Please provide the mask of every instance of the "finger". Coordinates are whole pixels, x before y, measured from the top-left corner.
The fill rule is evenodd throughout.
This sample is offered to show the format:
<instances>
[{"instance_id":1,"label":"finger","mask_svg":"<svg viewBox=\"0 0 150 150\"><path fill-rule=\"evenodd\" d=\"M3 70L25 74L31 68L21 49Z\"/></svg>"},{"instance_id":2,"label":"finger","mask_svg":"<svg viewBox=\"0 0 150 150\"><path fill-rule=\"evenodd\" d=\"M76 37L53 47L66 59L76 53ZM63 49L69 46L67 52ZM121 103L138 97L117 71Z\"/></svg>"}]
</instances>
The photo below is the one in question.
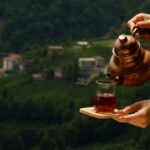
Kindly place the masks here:
<instances>
[{"instance_id":1,"label":"finger","mask_svg":"<svg viewBox=\"0 0 150 150\"><path fill-rule=\"evenodd\" d=\"M127 25L129 26L131 34L136 26L136 18L134 16L134 18L128 21Z\"/></svg>"},{"instance_id":2,"label":"finger","mask_svg":"<svg viewBox=\"0 0 150 150\"><path fill-rule=\"evenodd\" d=\"M121 116L117 118L117 117L112 119L116 120L118 122L123 123L127 123L138 127L145 128L150 124L149 122L147 122L143 116L145 116L145 113L142 111L138 111L138 112L133 114Z\"/></svg>"},{"instance_id":3,"label":"finger","mask_svg":"<svg viewBox=\"0 0 150 150\"><path fill-rule=\"evenodd\" d=\"M145 20L149 20L150 19L150 15L145 14L141 13L138 14L128 21L128 26L130 27L131 33L133 29L135 26L139 26L137 25L140 21L141 22Z\"/></svg>"},{"instance_id":4,"label":"finger","mask_svg":"<svg viewBox=\"0 0 150 150\"><path fill-rule=\"evenodd\" d=\"M143 121L141 120L142 118L141 119L138 118L138 119L135 119L135 120L133 119L133 120L126 119L122 117L122 118L121 117L120 118L113 118L116 121L120 123L127 123L141 128L146 128L147 127L147 124L143 123ZM121 119L120 118L121 118Z\"/></svg>"},{"instance_id":5,"label":"finger","mask_svg":"<svg viewBox=\"0 0 150 150\"><path fill-rule=\"evenodd\" d=\"M134 25L135 26L137 22L142 21L144 20L143 15L144 14L139 14L135 16L128 21L129 28L130 27Z\"/></svg>"},{"instance_id":6,"label":"finger","mask_svg":"<svg viewBox=\"0 0 150 150\"><path fill-rule=\"evenodd\" d=\"M131 33L133 29L136 25L133 20L129 20L127 24L130 28Z\"/></svg>"},{"instance_id":7,"label":"finger","mask_svg":"<svg viewBox=\"0 0 150 150\"><path fill-rule=\"evenodd\" d=\"M129 115L121 116L117 118L112 118L116 121L122 123L126 123L131 124L137 126L141 125L141 120L140 122L141 116L140 114L133 114Z\"/></svg>"},{"instance_id":8,"label":"finger","mask_svg":"<svg viewBox=\"0 0 150 150\"><path fill-rule=\"evenodd\" d=\"M128 106L123 109L122 108L122 113L127 114L132 113L138 110L142 107L141 103L137 103L139 102L133 104L129 106Z\"/></svg>"},{"instance_id":9,"label":"finger","mask_svg":"<svg viewBox=\"0 0 150 150\"><path fill-rule=\"evenodd\" d=\"M121 118L120 120L120 117L115 117L113 118L112 119L118 122L123 123L125 122L125 120Z\"/></svg>"},{"instance_id":10,"label":"finger","mask_svg":"<svg viewBox=\"0 0 150 150\"><path fill-rule=\"evenodd\" d=\"M137 26L141 28L150 28L150 18L149 20L141 21L136 23Z\"/></svg>"},{"instance_id":11,"label":"finger","mask_svg":"<svg viewBox=\"0 0 150 150\"><path fill-rule=\"evenodd\" d=\"M147 15L142 13L137 14L135 17L132 18L135 24L138 22L145 20L147 17Z\"/></svg>"},{"instance_id":12,"label":"finger","mask_svg":"<svg viewBox=\"0 0 150 150\"><path fill-rule=\"evenodd\" d=\"M142 128L146 128L148 126L146 124L142 123L138 120L134 121L126 122L124 122L135 126Z\"/></svg>"},{"instance_id":13,"label":"finger","mask_svg":"<svg viewBox=\"0 0 150 150\"><path fill-rule=\"evenodd\" d=\"M127 115L126 115L120 117L125 120L127 122L129 122L131 120L136 120L137 118L137 120L141 118L143 117L141 116L143 116L141 112L136 112L138 113L135 113Z\"/></svg>"},{"instance_id":14,"label":"finger","mask_svg":"<svg viewBox=\"0 0 150 150\"><path fill-rule=\"evenodd\" d=\"M143 117L141 116L143 115L138 115L140 116L133 116L131 117L130 115L130 118L125 118L121 120L125 121L123 122L126 123L139 127L144 128L148 126L150 124L148 123L147 123ZM133 118L132 119L132 117L133 117Z\"/></svg>"}]
</instances>

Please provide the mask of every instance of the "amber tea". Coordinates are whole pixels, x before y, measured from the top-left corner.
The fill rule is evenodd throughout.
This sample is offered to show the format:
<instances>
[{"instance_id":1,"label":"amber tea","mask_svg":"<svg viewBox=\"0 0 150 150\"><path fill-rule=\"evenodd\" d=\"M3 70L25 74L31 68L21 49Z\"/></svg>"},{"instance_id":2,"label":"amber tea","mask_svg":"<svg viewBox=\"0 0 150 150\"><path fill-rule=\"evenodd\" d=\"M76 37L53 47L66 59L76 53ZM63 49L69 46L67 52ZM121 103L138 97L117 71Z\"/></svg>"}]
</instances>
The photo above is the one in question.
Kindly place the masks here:
<instances>
[{"instance_id":1,"label":"amber tea","mask_svg":"<svg viewBox=\"0 0 150 150\"><path fill-rule=\"evenodd\" d=\"M94 108L97 113L101 112L106 113L110 113L114 112L114 110L116 107L116 99L115 90L115 86L110 80L102 81L98 80L97 82L96 80L97 85L97 89L96 94L93 100L94 104Z\"/></svg>"},{"instance_id":2,"label":"amber tea","mask_svg":"<svg viewBox=\"0 0 150 150\"><path fill-rule=\"evenodd\" d=\"M97 113L100 112L113 112L116 107L116 96L113 94L103 93L99 93L101 94L96 94L96 97L95 95L93 102L94 100L94 106L95 110Z\"/></svg>"}]
</instances>

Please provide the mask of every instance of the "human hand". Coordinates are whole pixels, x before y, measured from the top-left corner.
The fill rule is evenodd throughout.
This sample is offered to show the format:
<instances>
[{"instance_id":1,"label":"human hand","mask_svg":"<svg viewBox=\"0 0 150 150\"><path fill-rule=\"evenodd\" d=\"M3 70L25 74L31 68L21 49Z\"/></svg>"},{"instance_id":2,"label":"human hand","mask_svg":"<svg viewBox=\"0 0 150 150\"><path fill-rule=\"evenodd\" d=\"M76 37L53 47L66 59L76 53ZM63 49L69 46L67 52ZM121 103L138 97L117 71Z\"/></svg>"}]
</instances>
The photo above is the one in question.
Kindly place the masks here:
<instances>
[{"instance_id":1,"label":"human hand","mask_svg":"<svg viewBox=\"0 0 150 150\"><path fill-rule=\"evenodd\" d=\"M123 115L117 118L114 118L114 120L115 120L122 123L127 123L138 127L145 128L150 124L150 100L142 100L144 101L140 101L133 104L124 108L125 109L120 110L120 111Z\"/></svg>"},{"instance_id":2,"label":"human hand","mask_svg":"<svg viewBox=\"0 0 150 150\"><path fill-rule=\"evenodd\" d=\"M139 14L138 14L128 21L128 25L130 28L131 34L134 35L134 30L132 30L136 27L137 27L142 30L144 31L139 33L141 34L138 34L138 37L144 40L150 40L150 14L141 13Z\"/></svg>"}]
</instances>

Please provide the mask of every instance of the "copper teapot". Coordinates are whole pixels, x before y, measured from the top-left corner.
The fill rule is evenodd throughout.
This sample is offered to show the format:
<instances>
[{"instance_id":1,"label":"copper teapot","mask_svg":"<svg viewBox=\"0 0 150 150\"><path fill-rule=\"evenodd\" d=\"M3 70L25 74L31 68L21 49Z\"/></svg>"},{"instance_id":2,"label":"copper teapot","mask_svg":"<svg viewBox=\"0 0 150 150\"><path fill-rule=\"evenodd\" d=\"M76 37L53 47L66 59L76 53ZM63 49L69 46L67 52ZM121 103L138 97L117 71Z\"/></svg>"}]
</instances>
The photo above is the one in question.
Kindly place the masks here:
<instances>
[{"instance_id":1,"label":"copper teapot","mask_svg":"<svg viewBox=\"0 0 150 150\"><path fill-rule=\"evenodd\" d=\"M106 76L118 85L129 86L136 86L144 84L146 81L150 79L150 51L142 46L141 45L139 41L132 36L130 35L121 34L115 42L112 51L113 55L111 57L108 65L106 71Z\"/></svg>"}]
</instances>

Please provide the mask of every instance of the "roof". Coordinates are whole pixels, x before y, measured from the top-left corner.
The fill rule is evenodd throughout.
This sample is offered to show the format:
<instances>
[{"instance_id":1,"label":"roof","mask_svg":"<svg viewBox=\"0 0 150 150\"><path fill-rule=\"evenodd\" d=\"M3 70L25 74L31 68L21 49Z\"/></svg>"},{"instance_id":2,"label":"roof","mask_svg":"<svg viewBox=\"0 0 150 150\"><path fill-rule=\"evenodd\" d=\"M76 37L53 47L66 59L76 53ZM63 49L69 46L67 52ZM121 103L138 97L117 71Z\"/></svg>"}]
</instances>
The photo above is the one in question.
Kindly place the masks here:
<instances>
[{"instance_id":1,"label":"roof","mask_svg":"<svg viewBox=\"0 0 150 150\"><path fill-rule=\"evenodd\" d=\"M78 41L77 44L80 45L84 46L89 45L89 42L87 41Z\"/></svg>"},{"instance_id":2,"label":"roof","mask_svg":"<svg viewBox=\"0 0 150 150\"><path fill-rule=\"evenodd\" d=\"M52 45L54 46L48 46L48 49L59 49L63 50L65 48L62 46Z\"/></svg>"},{"instance_id":3,"label":"roof","mask_svg":"<svg viewBox=\"0 0 150 150\"><path fill-rule=\"evenodd\" d=\"M93 61L96 60L92 57L86 57L82 58L83 57L79 58L79 61Z\"/></svg>"},{"instance_id":4,"label":"roof","mask_svg":"<svg viewBox=\"0 0 150 150\"><path fill-rule=\"evenodd\" d=\"M100 56L95 56L94 58L97 60L104 60L104 57Z\"/></svg>"},{"instance_id":5,"label":"roof","mask_svg":"<svg viewBox=\"0 0 150 150\"><path fill-rule=\"evenodd\" d=\"M10 61L16 61L21 59L21 55L13 53L11 54L10 54L6 57L3 58L6 59Z\"/></svg>"}]
</instances>

